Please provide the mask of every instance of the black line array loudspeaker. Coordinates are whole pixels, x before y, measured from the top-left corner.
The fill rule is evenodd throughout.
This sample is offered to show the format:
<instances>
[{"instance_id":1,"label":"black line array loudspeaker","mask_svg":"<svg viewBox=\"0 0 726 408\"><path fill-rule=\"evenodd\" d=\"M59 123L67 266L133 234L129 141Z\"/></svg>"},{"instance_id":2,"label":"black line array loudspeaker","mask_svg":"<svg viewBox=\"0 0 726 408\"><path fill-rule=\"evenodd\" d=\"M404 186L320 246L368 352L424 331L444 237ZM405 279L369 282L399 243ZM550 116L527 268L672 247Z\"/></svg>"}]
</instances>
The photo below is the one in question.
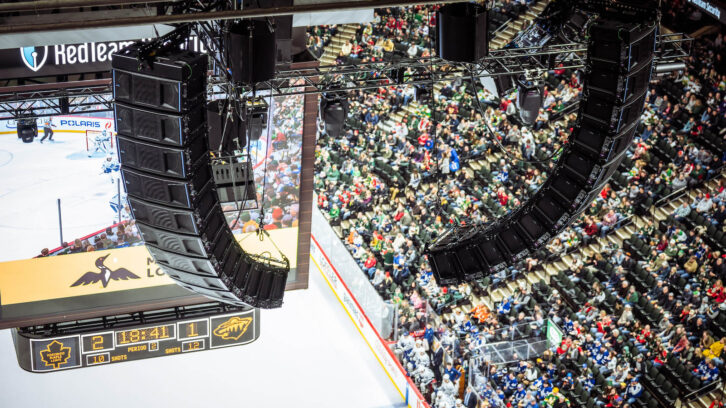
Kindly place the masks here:
<instances>
[{"instance_id":1,"label":"black line array loudspeaker","mask_svg":"<svg viewBox=\"0 0 726 408\"><path fill-rule=\"evenodd\" d=\"M170 112L184 112L204 101L206 90L206 79L207 61L205 56L190 52L180 50L163 57L158 57L154 64L154 75L143 75L143 71L139 71L138 51L141 43L130 46L114 54L113 84L115 101ZM201 82L197 75L190 75L189 73L205 73Z\"/></svg>"},{"instance_id":2,"label":"black line array loudspeaker","mask_svg":"<svg viewBox=\"0 0 726 408\"><path fill-rule=\"evenodd\" d=\"M208 141L207 107L202 90L206 89L207 56L189 51L173 51L157 58L157 62L139 67L136 61L137 46L133 45L114 55L112 62L119 159L130 206L138 228L150 253L165 272L181 286L222 302L268 308L281 307L289 266L272 262L244 252L233 235L222 212L212 171Z\"/></svg>"},{"instance_id":3,"label":"black line array loudspeaker","mask_svg":"<svg viewBox=\"0 0 726 408\"><path fill-rule=\"evenodd\" d=\"M250 140L255 141L259 140L263 132L267 126L267 108L253 107L248 109L247 116L247 136Z\"/></svg>"},{"instance_id":4,"label":"black line array loudspeaker","mask_svg":"<svg viewBox=\"0 0 726 408\"><path fill-rule=\"evenodd\" d=\"M436 14L436 49L440 57L449 61L474 63L487 56L489 52L489 43L487 33L487 12L485 7L474 3L452 3L441 7Z\"/></svg>"},{"instance_id":5,"label":"black line array loudspeaker","mask_svg":"<svg viewBox=\"0 0 726 408\"><path fill-rule=\"evenodd\" d=\"M225 47L228 54L228 65L232 73L233 81L249 84L270 80L274 77L276 61L276 35L268 23L266 19L248 19L233 24L225 34Z\"/></svg>"},{"instance_id":6,"label":"black line array loudspeaker","mask_svg":"<svg viewBox=\"0 0 726 408\"><path fill-rule=\"evenodd\" d=\"M584 79L583 98L580 103L578 121L554 169L538 191L522 206L506 216L485 227L471 226L450 231L429 245L426 252L436 279L440 285L456 283L496 272L523 259L542 247L578 217L589 205L620 164L634 137L646 96L653 66L658 21L628 22L600 17L590 27L590 40L588 46L588 62Z\"/></svg>"},{"instance_id":7,"label":"black line array loudspeaker","mask_svg":"<svg viewBox=\"0 0 726 408\"><path fill-rule=\"evenodd\" d=\"M453 3L442 6L437 13L437 28L436 43L438 55L442 58L449 61L474 63L488 55L487 14L485 7L474 3Z\"/></svg>"},{"instance_id":8,"label":"black line array loudspeaker","mask_svg":"<svg viewBox=\"0 0 726 408\"><path fill-rule=\"evenodd\" d=\"M499 75L494 77L495 84L498 95L500 98L505 96L506 92L510 90L513 86L512 81L512 76L508 75Z\"/></svg>"}]
</instances>

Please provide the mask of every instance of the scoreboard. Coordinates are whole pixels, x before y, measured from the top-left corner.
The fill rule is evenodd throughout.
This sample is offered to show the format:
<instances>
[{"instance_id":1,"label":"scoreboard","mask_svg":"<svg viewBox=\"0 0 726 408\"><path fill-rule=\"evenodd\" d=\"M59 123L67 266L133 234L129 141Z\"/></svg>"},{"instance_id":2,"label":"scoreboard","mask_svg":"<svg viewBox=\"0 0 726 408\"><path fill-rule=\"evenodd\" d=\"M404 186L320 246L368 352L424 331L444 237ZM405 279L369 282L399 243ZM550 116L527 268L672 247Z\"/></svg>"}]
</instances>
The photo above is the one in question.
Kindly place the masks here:
<instances>
[{"instance_id":1,"label":"scoreboard","mask_svg":"<svg viewBox=\"0 0 726 408\"><path fill-rule=\"evenodd\" d=\"M63 329L69 334L48 335L42 332L35 332L32 328L14 329L13 334L18 360L20 367L30 372L45 373L68 369L102 365L200 351L249 343L259 338L259 309L249 309L232 311L227 310L221 311L214 309L210 312L200 313L200 309L181 317L174 316L163 319L149 319L148 312L145 320L159 320L152 324L139 324L135 321L117 326L106 324L108 327L92 330L84 330L81 323L70 329ZM225 306L219 306L224 309L230 309Z\"/></svg>"}]
</instances>

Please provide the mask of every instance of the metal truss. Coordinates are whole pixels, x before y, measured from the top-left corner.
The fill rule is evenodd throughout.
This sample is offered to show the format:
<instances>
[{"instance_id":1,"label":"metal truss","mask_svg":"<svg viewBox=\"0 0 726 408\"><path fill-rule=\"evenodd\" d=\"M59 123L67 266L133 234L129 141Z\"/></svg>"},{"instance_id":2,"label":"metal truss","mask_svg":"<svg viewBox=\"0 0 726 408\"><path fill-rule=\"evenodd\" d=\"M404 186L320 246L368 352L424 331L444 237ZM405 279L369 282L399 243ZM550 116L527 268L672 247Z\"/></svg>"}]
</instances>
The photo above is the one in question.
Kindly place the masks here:
<instances>
[{"instance_id":1,"label":"metal truss","mask_svg":"<svg viewBox=\"0 0 726 408\"><path fill-rule=\"evenodd\" d=\"M676 62L684 62L685 58L692 54L691 53L694 39L683 33L669 33L665 34L661 34L658 36L655 54L656 60L656 64L664 64Z\"/></svg>"},{"instance_id":2,"label":"metal truss","mask_svg":"<svg viewBox=\"0 0 726 408\"><path fill-rule=\"evenodd\" d=\"M389 61L371 62L356 64L334 65L279 71L274 80L256 85L256 90L271 91L274 96L318 93L329 91L349 91L370 89L398 85L418 85L423 86L438 82L452 80L462 76L477 78L505 75L509 76L524 75L539 76L556 66L561 69L584 68L587 64L586 58L587 46L582 43L552 44L544 47L508 48L490 51L488 56L475 64L454 63L437 58L407 58L399 57ZM656 64L663 64L682 60L689 55L693 39L683 34L666 34L658 37L657 47L655 57ZM249 88L244 88L240 93L245 94L253 91Z\"/></svg>"},{"instance_id":3,"label":"metal truss","mask_svg":"<svg viewBox=\"0 0 726 408\"><path fill-rule=\"evenodd\" d=\"M308 68L280 70L273 80L256 84L254 89L247 87L240 87L240 94L248 94L259 91L276 96L318 93L329 91L346 91L363 90L398 85L414 85L425 86L433 83L452 80L462 76L472 76L476 78L529 73L542 73L552 69L548 63L555 61L563 63L562 68L579 68L585 65L584 57L586 48L583 44L572 43L554 45L543 48L538 47L492 50L487 57L474 64L454 63L438 58L410 58L394 55L391 60L351 64L331 65ZM221 85L221 81L217 83L211 81L212 86Z\"/></svg>"},{"instance_id":4,"label":"metal truss","mask_svg":"<svg viewBox=\"0 0 726 408\"><path fill-rule=\"evenodd\" d=\"M389 61L371 62L356 64L333 65L291 70L279 71L274 80L256 85L256 90L266 90L277 96L284 95L319 93L333 90L338 91L349 91L370 89L398 85L418 85L423 86L438 82L452 80L462 76L477 78L500 76L516 76L522 74L538 76L557 67L561 69L571 69L582 68L587 65L586 57L587 45L582 43L551 44L544 47L508 48L490 51L489 55L475 64L454 63L437 58L413 58L395 57ZM666 34L658 37L655 59L655 64L665 64L682 60L690 54L693 39L683 34ZM244 94L254 91L250 88L244 88L239 92Z\"/></svg>"},{"instance_id":5,"label":"metal truss","mask_svg":"<svg viewBox=\"0 0 726 408\"><path fill-rule=\"evenodd\" d=\"M489 55L475 64L454 63L437 58L410 58L395 54L390 60L352 64L332 65L309 68L279 70L273 80L257 84L254 88L242 86L231 87L220 53L219 44L214 41L214 27L205 24L197 31L209 40L207 46L213 57L217 74L209 80L210 94L213 99L230 98L237 100L259 93L275 96L310 94L332 91L341 92L401 85L429 86L433 83L452 80L462 77L477 78L506 75L510 76L523 75L538 76L557 67L563 69L573 69L586 67L586 43L569 43L548 45L544 47L510 48L489 51ZM62 89L49 87L56 84L47 84L39 90L38 86L18 87L0 89L0 119L15 118L22 116L39 116L112 110L112 91L109 79L102 84L67 83ZM693 40L683 33L659 35L655 57L656 65L683 61L690 53Z\"/></svg>"},{"instance_id":6,"label":"metal truss","mask_svg":"<svg viewBox=\"0 0 726 408\"><path fill-rule=\"evenodd\" d=\"M35 117L90 112L113 111L113 99L111 82L108 78L104 80L80 81L76 82L32 85L0 88L0 120L24 117Z\"/></svg>"}]
</instances>

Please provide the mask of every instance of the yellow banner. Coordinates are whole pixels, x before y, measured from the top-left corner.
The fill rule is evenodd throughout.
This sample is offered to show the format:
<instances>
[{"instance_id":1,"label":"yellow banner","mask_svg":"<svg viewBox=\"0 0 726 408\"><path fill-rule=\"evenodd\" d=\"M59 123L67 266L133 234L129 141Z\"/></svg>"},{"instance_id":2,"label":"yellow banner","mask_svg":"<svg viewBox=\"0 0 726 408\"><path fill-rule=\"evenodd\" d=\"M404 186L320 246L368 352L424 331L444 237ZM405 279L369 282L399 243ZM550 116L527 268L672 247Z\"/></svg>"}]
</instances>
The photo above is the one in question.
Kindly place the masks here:
<instances>
[{"instance_id":1,"label":"yellow banner","mask_svg":"<svg viewBox=\"0 0 726 408\"><path fill-rule=\"evenodd\" d=\"M143 246L22 260L0 263L0 301L5 305L81 296L175 284L173 280L167 277L155 262L144 246ZM270 231L270 238L265 237L261 242L253 233L236 236L242 247L249 253L259 254L267 250L274 257L279 257L272 240L289 259L292 268L296 265L298 227Z\"/></svg>"}]
</instances>

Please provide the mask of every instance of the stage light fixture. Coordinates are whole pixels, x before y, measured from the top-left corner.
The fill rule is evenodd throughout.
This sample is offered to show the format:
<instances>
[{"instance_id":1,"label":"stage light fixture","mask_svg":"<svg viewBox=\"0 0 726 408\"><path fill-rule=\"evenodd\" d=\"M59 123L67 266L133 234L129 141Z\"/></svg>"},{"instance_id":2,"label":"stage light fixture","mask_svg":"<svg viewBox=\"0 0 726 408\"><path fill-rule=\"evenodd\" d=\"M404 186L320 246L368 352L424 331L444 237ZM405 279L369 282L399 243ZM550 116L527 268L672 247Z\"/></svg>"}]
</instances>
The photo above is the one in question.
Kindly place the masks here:
<instances>
[{"instance_id":1,"label":"stage light fixture","mask_svg":"<svg viewBox=\"0 0 726 408\"><path fill-rule=\"evenodd\" d=\"M38 132L37 123L35 118L22 118L17 120L17 133L18 137L25 143L31 143L35 140L33 139L38 136Z\"/></svg>"},{"instance_id":2,"label":"stage light fixture","mask_svg":"<svg viewBox=\"0 0 726 408\"><path fill-rule=\"evenodd\" d=\"M532 126L535 122L543 102L544 92L544 82L537 80L531 80L523 78L519 78L517 82L517 105L519 118L525 126Z\"/></svg>"},{"instance_id":3,"label":"stage light fixture","mask_svg":"<svg viewBox=\"0 0 726 408\"><path fill-rule=\"evenodd\" d=\"M326 92L321 94L320 103L320 107L321 117L324 123L326 132L328 135L335 139L339 138L341 136L348 113L348 101L346 96L342 93L332 91L334 92Z\"/></svg>"}]
</instances>

